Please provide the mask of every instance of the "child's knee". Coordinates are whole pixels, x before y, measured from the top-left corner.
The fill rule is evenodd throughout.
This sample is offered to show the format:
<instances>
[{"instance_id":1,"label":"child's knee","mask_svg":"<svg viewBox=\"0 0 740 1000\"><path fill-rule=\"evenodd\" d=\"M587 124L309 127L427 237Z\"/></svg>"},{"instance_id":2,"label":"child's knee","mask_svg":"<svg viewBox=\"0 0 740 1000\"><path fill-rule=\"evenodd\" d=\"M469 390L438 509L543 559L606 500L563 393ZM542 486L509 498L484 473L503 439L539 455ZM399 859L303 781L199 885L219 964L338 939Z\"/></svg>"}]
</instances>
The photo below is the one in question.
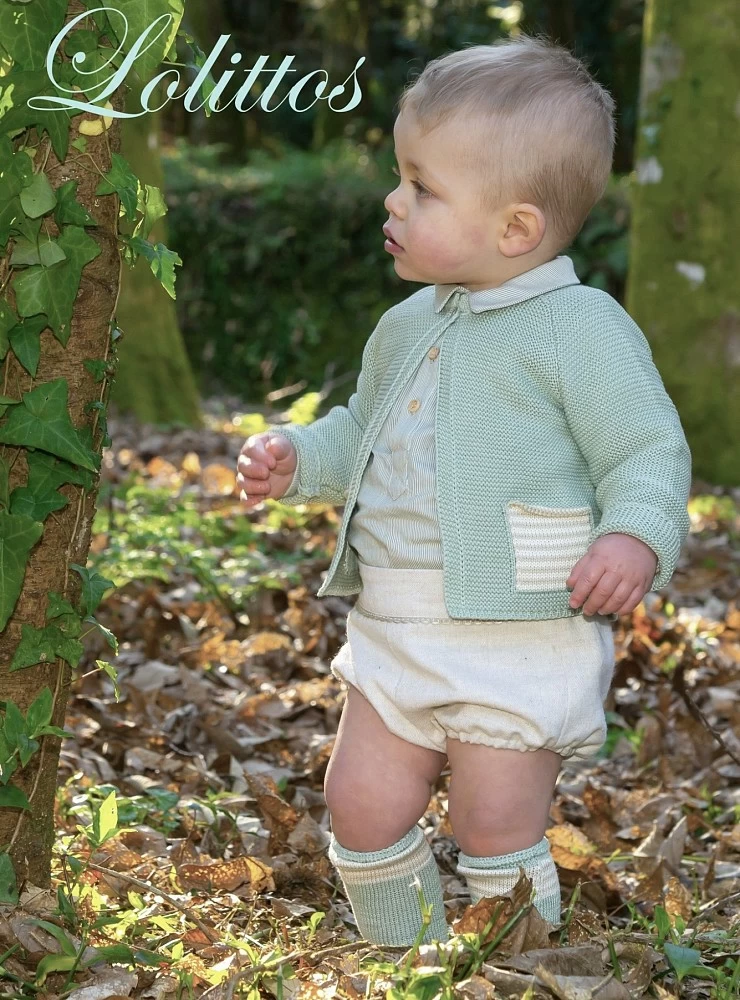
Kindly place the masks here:
<instances>
[{"instance_id":1,"label":"child's knee","mask_svg":"<svg viewBox=\"0 0 740 1000\"><path fill-rule=\"evenodd\" d=\"M468 855L477 856L495 856L526 849L539 841L544 833L538 816L524 815L519 811L508 810L500 803L493 805L478 805L462 810L455 811L450 803L450 822L459 847Z\"/></svg>"},{"instance_id":2,"label":"child's knee","mask_svg":"<svg viewBox=\"0 0 740 1000\"><path fill-rule=\"evenodd\" d=\"M324 792L331 819L332 831L341 845L351 850L366 851L380 850L396 842L416 824L425 812L430 796L428 783L420 779L410 784L403 795L392 795L389 802L389 790L380 777L369 784L360 776L348 773L346 769L330 769L327 773L324 785Z\"/></svg>"}]
</instances>

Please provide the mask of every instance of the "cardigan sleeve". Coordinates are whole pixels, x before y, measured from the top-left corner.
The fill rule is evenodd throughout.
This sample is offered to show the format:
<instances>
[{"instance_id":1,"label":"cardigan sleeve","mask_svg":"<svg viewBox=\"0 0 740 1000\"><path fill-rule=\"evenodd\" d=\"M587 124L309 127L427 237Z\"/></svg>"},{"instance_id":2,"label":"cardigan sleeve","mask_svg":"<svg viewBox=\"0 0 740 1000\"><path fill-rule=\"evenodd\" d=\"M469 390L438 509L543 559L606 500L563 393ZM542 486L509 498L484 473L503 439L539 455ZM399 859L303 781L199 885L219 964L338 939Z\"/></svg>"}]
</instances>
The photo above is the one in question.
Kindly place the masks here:
<instances>
[{"instance_id":1,"label":"cardigan sleeve","mask_svg":"<svg viewBox=\"0 0 740 1000\"><path fill-rule=\"evenodd\" d=\"M363 349L362 363L355 390L346 406L336 404L327 414L308 425L269 425L268 430L284 436L293 443L297 454L297 467L289 487L279 502L294 506L311 502L318 503L343 504L346 499L349 483L364 432L371 414L376 391L377 375L377 344L382 321L382 316Z\"/></svg>"},{"instance_id":2,"label":"cardigan sleeve","mask_svg":"<svg viewBox=\"0 0 740 1000\"><path fill-rule=\"evenodd\" d=\"M615 300L602 291L587 300L583 315L568 316L555 324L561 399L569 428L586 461L602 519L589 535L588 545L606 533L624 533L639 538L651 547L659 559L651 589L665 587L675 570L682 545L691 527L687 507L691 483L691 455L676 407L667 392L652 358L651 348L641 329Z\"/></svg>"}]
</instances>

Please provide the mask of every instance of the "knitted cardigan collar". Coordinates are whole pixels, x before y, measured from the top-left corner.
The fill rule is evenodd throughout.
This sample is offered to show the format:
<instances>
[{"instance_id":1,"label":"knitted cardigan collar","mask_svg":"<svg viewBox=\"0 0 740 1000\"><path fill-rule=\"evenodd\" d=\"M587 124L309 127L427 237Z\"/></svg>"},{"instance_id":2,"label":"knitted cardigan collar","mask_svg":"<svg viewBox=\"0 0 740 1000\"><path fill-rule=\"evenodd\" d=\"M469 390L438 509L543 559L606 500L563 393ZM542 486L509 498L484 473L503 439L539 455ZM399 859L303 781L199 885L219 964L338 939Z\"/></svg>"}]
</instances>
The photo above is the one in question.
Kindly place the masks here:
<instances>
[{"instance_id":1,"label":"knitted cardigan collar","mask_svg":"<svg viewBox=\"0 0 740 1000\"><path fill-rule=\"evenodd\" d=\"M464 293L468 298L470 310L475 313L513 305L549 291L568 285L580 283L573 266L572 260L568 256L560 255L519 275L497 287L471 292L463 285L452 283L435 285L435 312L441 312L455 292Z\"/></svg>"}]
</instances>

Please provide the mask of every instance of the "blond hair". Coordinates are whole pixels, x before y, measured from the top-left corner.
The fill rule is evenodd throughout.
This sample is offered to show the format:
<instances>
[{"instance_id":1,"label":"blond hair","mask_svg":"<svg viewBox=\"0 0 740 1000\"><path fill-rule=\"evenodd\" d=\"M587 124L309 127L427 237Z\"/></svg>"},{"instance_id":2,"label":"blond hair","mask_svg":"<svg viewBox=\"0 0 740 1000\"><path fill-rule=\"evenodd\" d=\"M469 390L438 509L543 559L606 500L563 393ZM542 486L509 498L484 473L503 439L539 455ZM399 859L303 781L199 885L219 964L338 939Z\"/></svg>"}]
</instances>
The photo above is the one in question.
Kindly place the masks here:
<instances>
[{"instance_id":1,"label":"blond hair","mask_svg":"<svg viewBox=\"0 0 740 1000\"><path fill-rule=\"evenodd\" d=\"M473 120L470 147L459 147L459 154L481 174L481 204L484 209L498 208L507 200L525 201L539 206L554 230L559 249L569 244L580 230L590 210L603 194L611 171L615 134L614 99L591 75L584 64L569 51L542 36L522 36L488 45L475 45L432 60L401 94L398 109L412 113L423 136L453 116L469 115Z\"/></svg>"}]
</instances>

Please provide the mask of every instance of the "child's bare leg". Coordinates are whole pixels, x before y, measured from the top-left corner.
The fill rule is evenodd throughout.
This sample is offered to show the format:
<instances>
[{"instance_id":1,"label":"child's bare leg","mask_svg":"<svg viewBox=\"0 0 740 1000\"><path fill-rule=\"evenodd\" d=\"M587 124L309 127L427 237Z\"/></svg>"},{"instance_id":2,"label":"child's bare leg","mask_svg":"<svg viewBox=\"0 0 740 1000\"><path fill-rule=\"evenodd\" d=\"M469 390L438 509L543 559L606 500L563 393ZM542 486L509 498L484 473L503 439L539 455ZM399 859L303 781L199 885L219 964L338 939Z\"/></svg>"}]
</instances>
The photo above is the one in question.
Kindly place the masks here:
<instances>
[{"instance_id":1,"label":"child's bare leg","mask_svg":"<svg viewBox=\"0 0 740 1000\"><path fill-rule=\"evenodd\" d=\"M448 739L447 748L451 771L448 803L450 822L459 845L466 853L474 855L497 855L529 848L542 838L548 823L549 811L562 757L549 750L519 751Z\"/></svg>"},{"instance_id":2,"label":"child's bare leg","mask_svg":"<svg viewBox=\"0 0 740 1000\"><path fill-rule=\"evenodd\" d=\"M448 805L451 825L461 849L458 871L466 877L472 900L507 893L517 882L520 865L531 879L536 890L535 904L544 917L555 924L560 918L560 893L557 874L544 833L548 823L549 810L561 761L560 755L548 750L522 751L511 749L502 749L448 739L447 748L451 771Z\"/></svg>"},{"instance_id":3,"label":"child's bare leg","mask_svg":"<svg viewBox=\"0 0 740 1000\"><path fill-rule=\"evenodd\" d=\"M433 786L446 763L446 754L410 743L390 732L374 708L356 687L350 684L347 699L340 721L336 740L326 774L324 790L334 835L344 847L357 851L377 851L394 843L422 817L428 806Z\"/></svg>"},{"instance_id":4,"label":"child's bare leg","mask_svg":"<svg viewBox=\"0 0 740 1000\"><path fill-rule=\"evenodd\" d=\"M412 945L422 926L417 882L427 903L432 905L432 919L423 941L446 940L449 933L446 921L440 877L434 857L418 823L429 803L431 788L447 760L444 753L411 744L389 732L379 715L357 688L350 686L325 782L325 795L331 816L332 830L329 857L339 872L362 937L379 945Z\"/></svg>"}]
</instances>

